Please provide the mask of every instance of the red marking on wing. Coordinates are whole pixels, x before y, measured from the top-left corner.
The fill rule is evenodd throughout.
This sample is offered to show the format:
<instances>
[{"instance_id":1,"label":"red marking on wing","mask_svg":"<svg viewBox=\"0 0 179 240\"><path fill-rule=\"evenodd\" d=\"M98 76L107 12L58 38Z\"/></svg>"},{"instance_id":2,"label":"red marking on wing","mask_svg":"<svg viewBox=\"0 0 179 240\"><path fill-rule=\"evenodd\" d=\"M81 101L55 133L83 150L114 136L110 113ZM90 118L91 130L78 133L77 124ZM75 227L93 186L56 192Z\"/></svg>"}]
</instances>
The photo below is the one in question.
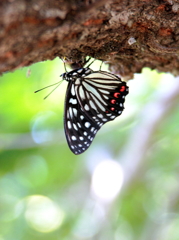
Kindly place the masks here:
<instances>
[{"instance_id":1,"label":"red marking on wing","mask_svg":"<svg viewBox=\"0 0 179 240\"><path fill-rule=\"evenodd\" d=\"M124 92L126 88L127 87L123 86L120 88L120 92Z\"/></svg>"},{"instance_id":2,"label":"red marking on wing","mask_svg":"<svg viewBox=\"0 0 179 240\"><path fill-rule=\"evenodd\" d=\"M120 93L119 92L116 92L116 94L115 92L113 96L116 98L119 98Z\"/></svg>"},{"instance_id":3,"label":"red marking on wing","mask_svg":"<svg viewBox=\"0 0 179 240\"><path fill-rule=\"evenodd\" d=\"M115 98L114 100L113 98L111 101L112 104L115 104L116 102Z\"/></svg>"}]
</instances>

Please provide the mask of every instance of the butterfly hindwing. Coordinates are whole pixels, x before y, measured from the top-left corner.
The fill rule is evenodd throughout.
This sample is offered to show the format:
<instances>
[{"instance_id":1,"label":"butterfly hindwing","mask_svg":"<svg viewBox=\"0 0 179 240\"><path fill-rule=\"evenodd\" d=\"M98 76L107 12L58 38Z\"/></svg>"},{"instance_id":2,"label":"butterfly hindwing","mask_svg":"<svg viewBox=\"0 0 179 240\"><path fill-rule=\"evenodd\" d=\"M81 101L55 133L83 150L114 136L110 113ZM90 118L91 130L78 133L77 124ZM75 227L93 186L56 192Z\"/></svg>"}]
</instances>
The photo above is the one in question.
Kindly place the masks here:
<instances>
[{"instance_id":1,"label":"butterfly hindwing","mask_svg":"<svg viewBox=\"0 0 179 240\"><path fill-rule=\"evenodd\" d=\"M123 104L125 100L125 97L128 93L128 88L125 82L121 81L121 79L115 75L107 72L101 71L97 71L99 72L94 72L90 74L83 78L79 79L74 83L77 96L79 102L86 114L95 121L101 126L105 123L114 119L121 114L124 108Z\"/></svg>"}]
</instances>

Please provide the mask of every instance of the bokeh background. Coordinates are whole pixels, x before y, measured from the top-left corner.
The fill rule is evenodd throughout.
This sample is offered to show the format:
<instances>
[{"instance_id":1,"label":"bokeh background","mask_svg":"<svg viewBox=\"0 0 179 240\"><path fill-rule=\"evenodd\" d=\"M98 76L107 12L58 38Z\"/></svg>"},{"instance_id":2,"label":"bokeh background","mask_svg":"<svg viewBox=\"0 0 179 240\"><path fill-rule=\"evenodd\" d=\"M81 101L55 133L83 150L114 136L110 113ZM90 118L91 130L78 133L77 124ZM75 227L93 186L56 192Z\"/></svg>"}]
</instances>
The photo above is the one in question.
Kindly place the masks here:
<instances>
[{"instance_id":1,"label":"bokeh background","mask_svg":"<svg viewBox=\"0 0 179 240\"><path fill-rule=\"evenodd\" d=\"M136 74L134 79L128 82L130 92L126 99L124 112L119 118L104 125L98 133L91 146L84 154L76 156L70 151L66 142L63 126L64 98L67 85L65 81L45 100L42 99L52 90L50 88L34 94L35 90L60 81L59 75L64 72L63 63L58 58L53 61L42 62L16 71L12 73L5 73L0 78L0 240L130 240L179 240L179 234L179 83L179 79L169 74L158 73L149 69L143 69L142 74ZM95 70L99 69L100 62L96 61L91 67ZM103 70L107 70L107 66L103 65Z\"/></svg>"}]
</instances>

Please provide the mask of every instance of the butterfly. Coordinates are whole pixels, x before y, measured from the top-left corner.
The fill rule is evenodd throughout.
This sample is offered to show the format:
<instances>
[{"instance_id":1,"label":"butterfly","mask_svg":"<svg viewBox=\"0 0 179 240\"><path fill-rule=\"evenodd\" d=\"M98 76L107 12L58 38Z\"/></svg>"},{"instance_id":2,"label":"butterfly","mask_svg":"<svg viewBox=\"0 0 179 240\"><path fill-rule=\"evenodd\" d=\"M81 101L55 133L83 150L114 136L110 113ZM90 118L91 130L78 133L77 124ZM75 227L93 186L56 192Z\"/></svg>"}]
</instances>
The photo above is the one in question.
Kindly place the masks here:
<instances>
[{"instance_id":1,"label":"butterfly","mask_svg":"<svg viewBox=\"0 0 179 240\"><path fill-rule=\"evenodd\" d=\"M80 154L84 152L88 149L92 142L95 136L101 127L106 123L113 120L120 115L124 109L125 96L128 94L128 87L125 82L115 75L106 71L98 70L100 71L94 71L89 67L83 67L61 74L62 79L67 81L68 83L65 100L64 126L66 138L70 149L76 155Z\"/></svg>"}]
</instances>

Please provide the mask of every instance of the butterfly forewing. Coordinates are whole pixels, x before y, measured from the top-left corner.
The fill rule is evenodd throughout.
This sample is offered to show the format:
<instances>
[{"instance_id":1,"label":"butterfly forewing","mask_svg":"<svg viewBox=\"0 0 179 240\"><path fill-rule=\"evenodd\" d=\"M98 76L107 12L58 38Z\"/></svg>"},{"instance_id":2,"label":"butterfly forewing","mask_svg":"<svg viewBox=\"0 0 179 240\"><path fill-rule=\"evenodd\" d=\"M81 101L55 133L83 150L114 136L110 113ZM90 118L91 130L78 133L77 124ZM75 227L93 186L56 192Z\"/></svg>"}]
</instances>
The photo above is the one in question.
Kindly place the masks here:
<instances>
[{"instance_id":1,"label":"butterfly forewing","mask_svg":"<svg viewBox=\"0 0 179 240\"><path fill-rule=\"evenodd\" d=\"M74 88L73 81L69 82L67 91L66 95L65 112L65 117L64 122L65 132L68 144L72 152L77 155L82 153L88 149L88 148L91 144L96 134L100 127L85 113L81 107L76 95Z\"/></svg>"}]
</instances>

